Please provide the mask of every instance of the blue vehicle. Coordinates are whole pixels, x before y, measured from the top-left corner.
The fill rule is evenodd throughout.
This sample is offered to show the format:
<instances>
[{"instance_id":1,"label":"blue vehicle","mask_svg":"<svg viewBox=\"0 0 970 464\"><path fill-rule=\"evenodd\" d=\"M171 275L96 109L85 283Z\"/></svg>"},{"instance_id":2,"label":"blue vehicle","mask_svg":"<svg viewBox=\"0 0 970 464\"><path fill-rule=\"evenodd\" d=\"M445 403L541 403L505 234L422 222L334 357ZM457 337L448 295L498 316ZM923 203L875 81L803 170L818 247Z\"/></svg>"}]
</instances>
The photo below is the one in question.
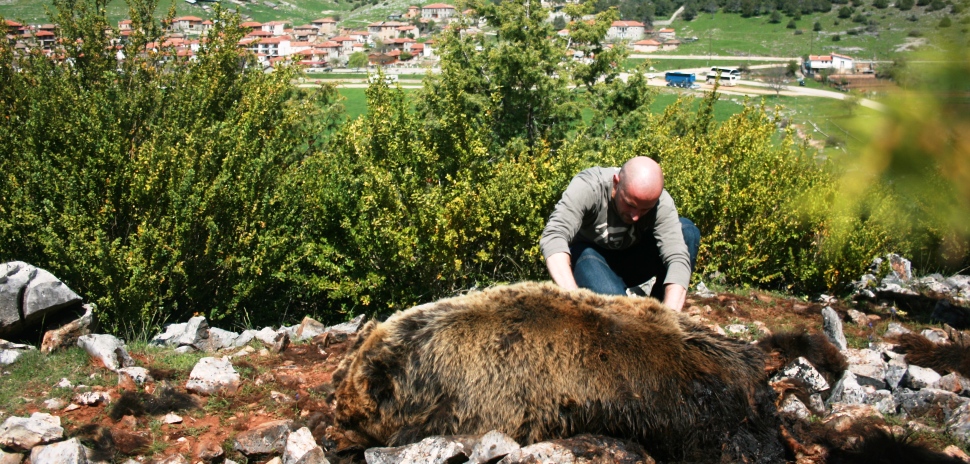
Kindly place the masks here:
<instances>
[{"instance_id":1,"label":"blue vehicle","mask_svg":"<svg viewBox=\"0 0 970 464\"><path fill-rule=\"evenodd\" d=\"M665 72L665 79L668 86L674 87L691 88L696 80L696 76L694 73L672 72Z\"/></svg>"}]
</instances>

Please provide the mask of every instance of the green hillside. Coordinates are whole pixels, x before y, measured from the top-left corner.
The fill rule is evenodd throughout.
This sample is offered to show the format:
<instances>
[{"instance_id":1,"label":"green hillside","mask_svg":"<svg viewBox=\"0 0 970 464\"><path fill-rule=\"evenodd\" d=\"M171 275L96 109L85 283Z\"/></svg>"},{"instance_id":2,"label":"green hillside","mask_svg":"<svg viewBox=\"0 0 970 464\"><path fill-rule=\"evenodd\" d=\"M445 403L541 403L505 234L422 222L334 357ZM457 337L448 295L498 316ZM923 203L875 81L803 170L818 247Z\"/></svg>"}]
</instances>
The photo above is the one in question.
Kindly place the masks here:
<instances>
[{"instance_id":1,"label":"green hillside","mask_svg":"<svg viewBox=\"0 0 970 464\"><path fill-rule=\"evenodd\" d=\"M867 59L890 60L922 44L940 40L954 40L966 42L970 13L961 3L920 1L909 10L903 11L891 4L881 9L872 5L885 0L858 0L853 4L834 4L829 12L793 16L777 15L773 23L770 13L746 18L737 13L700 13L690 21L679 18L671 24L684 44L669 54L798 56L834 52ZM372 22L386 19L388 15L404 13L409 4L423 5L431 1L413 2L406 0L258 0L232 2L227 0L221 3L227 8L235 9L247 19L258 21L289 20L295 25L304 24L321 17L338 16L343 27L359 27ZM30 23L48 22L44 7L50 1L14 0L0 0L0 16ZM204 7L212 6L211 2L188 3L177 0L173 2L178 15L210 16ZM108 18L116 21L127 17L127 8L124 0L112 0L108 7ZM173 3L161 2L158 15L164 14ZM848 18L839 18L842 8L852 9ZM949 18L951 26L939 27L944 18ZM813 32L816 21L821 27L821 31ZM794 28L787 27L793 21Z\"/></svg>"},{"instance_id":2,"label":"green hillside","mask_svg":"<svg viewBox=\"0 0 970 464\"><path fill-rule=\"evenodd\" d=\"M970 19L967 11L954 15L949 7L932 12L930 6L916 7L909 11L902 11L891 7L879 9L869 5L856 8L852 18L839 18L840 5L835 5L830 12L805 15L795 21L795 30L787 27L792 18L782 16L779 22L771 23L769 15L747 18L731 13L701 14L691 21L676 20L672 25L680 39L696 37L697 42L686 42L672 54L796 56L836 52L867 59L888 60L912 48L916 44L930 40L966 40L967 23ZM937 27L944 17L951 17L952 26L947 28ZM812 32L816 21L821 27L821 31ZM832 39L838 35L838 42ZM856 21L865 19L865 23Z\"/></svg>"}]
</instances>

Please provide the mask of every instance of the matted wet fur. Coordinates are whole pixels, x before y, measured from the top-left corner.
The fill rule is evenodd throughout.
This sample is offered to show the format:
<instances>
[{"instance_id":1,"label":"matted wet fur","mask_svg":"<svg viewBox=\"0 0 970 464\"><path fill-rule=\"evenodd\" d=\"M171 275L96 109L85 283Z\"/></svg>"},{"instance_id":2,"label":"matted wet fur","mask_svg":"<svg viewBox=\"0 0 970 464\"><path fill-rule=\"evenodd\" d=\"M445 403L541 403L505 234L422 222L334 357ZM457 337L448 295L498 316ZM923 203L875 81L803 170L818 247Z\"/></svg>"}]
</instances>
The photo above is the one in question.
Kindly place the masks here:
<instances>
[{"instance_id":1,"label":"matted wet fur","mask_svg":"<svg viewBox=\"0 0 970 464\"><path fill-rule=\"evenodd\" d=\"M920 334L906 333L892 338L899 346L894 350L905 354L905 358L908 363L918 366L932 369L943 375L953 372L957 372L965 377L970 377L970 346L962 343L952 343L936 344Z\"/></svg>"},{"instance_id":2,"label":"matted wet fur","mask_svg":"<svg viewBox=\"0 0 970 464\"><path fill-rule=\"evenodd\" d=\"M584 291L564 291L552 284L522 283L444 300L397 313L383 323L368 323L334 376L336 421L343 432L340 449L403 445L431 435L482 434L497 428L523 444L590 433L637 441L658 460L754 462L779 462L785 458L778 430L780 422L774 407L775 393L766 385L764 353L753 345L723 337L693 323L650 298L607 297Z\"/></svg>"},{"instance_id":3,"label":"matted wet fur","mask_svg":"<svg viewBox=\"0 0 970 464\"><path fill-rule=\"evenodd\" d=\"M791 332L782 332L766 336L757 341L757 346L767 353L776 353L778 357L777 368L783 367L799 357L804 357L819 371L830 385L834 385L841 377L848 366L845 356L822 334L809 334L805 328L800 328Z\"/></svg>"}]
</instances>

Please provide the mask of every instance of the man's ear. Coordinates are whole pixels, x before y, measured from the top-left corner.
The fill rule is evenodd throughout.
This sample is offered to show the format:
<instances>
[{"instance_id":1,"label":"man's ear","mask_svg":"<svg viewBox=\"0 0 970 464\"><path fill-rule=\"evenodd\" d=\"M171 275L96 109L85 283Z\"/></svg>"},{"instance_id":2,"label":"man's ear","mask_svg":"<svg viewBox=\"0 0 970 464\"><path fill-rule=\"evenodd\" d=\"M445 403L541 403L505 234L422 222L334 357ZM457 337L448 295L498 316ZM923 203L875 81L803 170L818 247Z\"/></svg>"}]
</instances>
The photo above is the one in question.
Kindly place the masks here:
<instances>
[{"instance_id":1,"label":"man's ear","mask_svg":"<svg viewBox=\"0 0 970 464\"><path fill-rule=\"evenodd\" d=\"M611 195L610 194L611 199L615 197L617 193L620 180L619 176L618 174L614 174L612 180L613 180L612 184Z\"/></svg>"}]
</instances>

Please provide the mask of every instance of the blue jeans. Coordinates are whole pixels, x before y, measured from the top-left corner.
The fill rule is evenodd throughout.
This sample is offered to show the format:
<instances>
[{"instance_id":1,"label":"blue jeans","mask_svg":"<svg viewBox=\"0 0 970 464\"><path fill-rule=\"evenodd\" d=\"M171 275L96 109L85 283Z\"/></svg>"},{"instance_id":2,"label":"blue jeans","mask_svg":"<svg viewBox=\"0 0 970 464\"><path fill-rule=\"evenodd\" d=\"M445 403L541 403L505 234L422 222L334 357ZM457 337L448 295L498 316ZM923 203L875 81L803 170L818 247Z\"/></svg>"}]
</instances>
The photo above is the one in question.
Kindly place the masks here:
<instances>
[{"instance_id":1,"label":"blue jeans","mask_svg":"<svg viewBox=\"0 0 970 464\"><path fill-rule=\"evenodd\" d=\"M656 242L652 240L641 240L631 248L620 250L608 250L591 243L585 242L574 244L570 249L574 276L578 286L589 289L597 293L611 295L625 295L627 288L642 284L651 278L657 277L650 296L662 300L664 296L664 282L667 270L660 256ZM695 266L700 240L700 230L688 219L680 217L681 226L690 257L691 272Z\"/></svg>"}]
</instances>

